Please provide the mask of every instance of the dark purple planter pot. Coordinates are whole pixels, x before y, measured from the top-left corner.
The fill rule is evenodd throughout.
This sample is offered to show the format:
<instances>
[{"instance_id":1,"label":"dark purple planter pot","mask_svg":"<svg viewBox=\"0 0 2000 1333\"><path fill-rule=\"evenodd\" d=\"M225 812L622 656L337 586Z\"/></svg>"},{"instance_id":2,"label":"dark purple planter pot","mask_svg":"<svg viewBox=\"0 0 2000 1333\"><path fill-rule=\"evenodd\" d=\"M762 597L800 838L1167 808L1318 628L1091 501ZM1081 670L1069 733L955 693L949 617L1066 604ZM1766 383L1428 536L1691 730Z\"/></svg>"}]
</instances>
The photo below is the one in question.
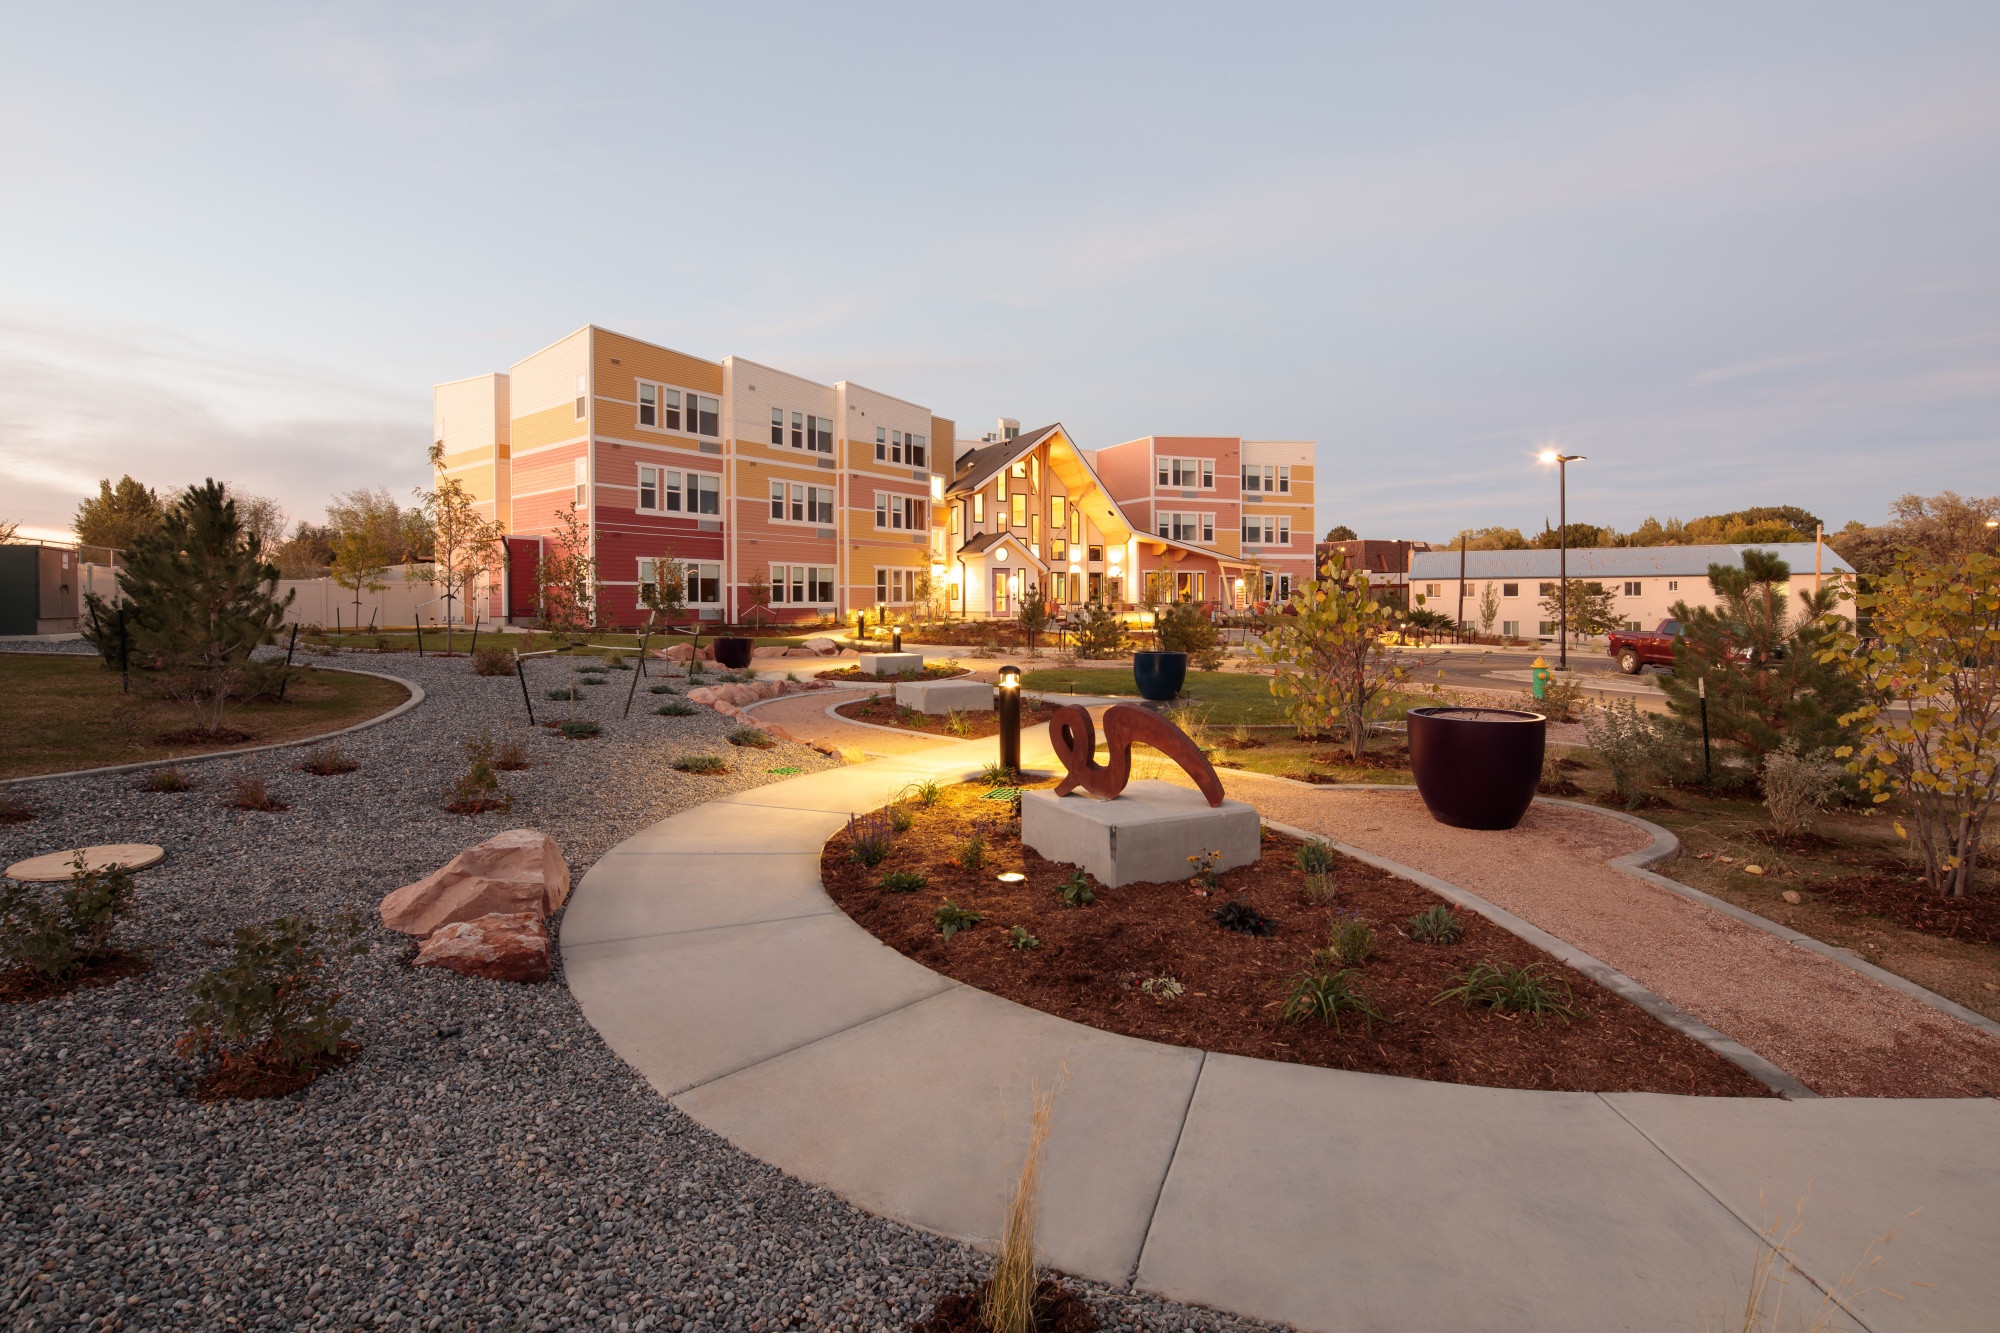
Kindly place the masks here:
<instances>
[{"instance_id":1,"label":"dark purple planter pot","mask_svg":"<svg viewBox=\"0 0 2000 1333\"><path fill-rule=\"evenodd\" d=\"M1150 701L1165 702L1175 699L1184 684L1189 657L1185 652L1139 651L1134 653L1133 669L1136 686L1141 696Z\"/></svg>"},{"instance_id":2,"label":"dark purple planter pot","mask_svg":"<svg viewBox=\"0 0 2000 1333\"><path fill-rule=\"evenodd\" d=\"M1435 820L1454 827L1482 830L1504 830L1516 826L1534 798L1540 780L1545 741L1546 717L1531 712L1489 708L1429 707L1410 710L1407 718L1409 754L1416 786Z\"/></svg>"},{"instance_id":3,"label":"dark purple planter pot","mask_svg":"<svg viewBox=\"0 0 2000 1333\"><path fill-rule=\"evenodd\" d=\"M751 664L754 641L746 637L718 637L714 643L714 657L718 665L734 670L739 670Z\"/></svg>"}]
</instances>

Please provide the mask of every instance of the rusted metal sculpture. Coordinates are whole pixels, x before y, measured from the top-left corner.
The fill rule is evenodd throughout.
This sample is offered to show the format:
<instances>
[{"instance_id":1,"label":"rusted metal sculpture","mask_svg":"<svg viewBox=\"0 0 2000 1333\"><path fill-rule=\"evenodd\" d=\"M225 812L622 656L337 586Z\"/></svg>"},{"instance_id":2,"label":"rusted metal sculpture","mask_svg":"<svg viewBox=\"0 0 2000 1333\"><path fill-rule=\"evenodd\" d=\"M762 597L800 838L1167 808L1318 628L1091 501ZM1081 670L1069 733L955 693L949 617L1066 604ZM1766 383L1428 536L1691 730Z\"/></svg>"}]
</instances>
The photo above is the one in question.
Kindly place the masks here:
<instances>
[{"instance_id":1,"label":"rusted metal sculpture","mask_svg":"<svg viewBox=\"0 0 2000 1333\"><path fill-rule=\"evenodd\" d=\"M1087 709L1073 704L1056 709L1049 722L1050 743L1067 774L1054 791L1059 798L1080 788L1103 800L1116 798L1130 780L1132 743L1143 742L1176 761L1193 780L1211 807L1219 807L1224 801L1224 790L1212 765L1187 734L1148 709L1120 704L1109 707L1103 716L1110 761L1103 766L1094 762L1095 728Z\"/></svg>"}]
</instances>

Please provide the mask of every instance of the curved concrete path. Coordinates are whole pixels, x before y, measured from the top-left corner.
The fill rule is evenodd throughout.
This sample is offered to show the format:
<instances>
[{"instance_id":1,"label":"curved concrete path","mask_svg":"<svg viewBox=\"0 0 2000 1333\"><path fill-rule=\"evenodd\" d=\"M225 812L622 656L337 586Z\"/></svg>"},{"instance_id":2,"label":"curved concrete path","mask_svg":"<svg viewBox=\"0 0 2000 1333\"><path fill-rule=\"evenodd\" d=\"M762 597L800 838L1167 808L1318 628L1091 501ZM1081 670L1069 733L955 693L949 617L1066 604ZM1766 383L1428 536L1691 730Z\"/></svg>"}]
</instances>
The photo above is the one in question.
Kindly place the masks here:
<instances>
[{"instance_id":1,"label":"curved concrete path","mask_svg":"<svg viewBox=\"0 0 2000 1333\"><path fill-rule=\"evenodd\" d=\"M560 937L571 990L608 1043L686 1113L750 1153L884 1215L962 1239L991 1241L1027 1143L1029 1081L1066 1078L1047 1151L1040 1238L1046 1263L1090 1278L1313 1329L1657 1330L1734 1323L1761 1227L1811 1192L1795 1261L1807 1280L1833 1288L1871 1242L1918 1207L1869 1279L1904 1299L1869 1290L1848 1303L1868 1330L1986 1329L2000 1303L2000 1218L1988 1184L2000 1137L2000 1102L1724 1099L1479 1089L1207 1054L1083 1028L956 983L893 952L848 919L819 888L819 848L850 814L877 806L914 779L970 776L996 755L991 741L952 744L748 791L671 817L611 850L580 881ZM1031 736L1024 758L1046 763L1046 738Z\"/></svg>"}]
</instances>

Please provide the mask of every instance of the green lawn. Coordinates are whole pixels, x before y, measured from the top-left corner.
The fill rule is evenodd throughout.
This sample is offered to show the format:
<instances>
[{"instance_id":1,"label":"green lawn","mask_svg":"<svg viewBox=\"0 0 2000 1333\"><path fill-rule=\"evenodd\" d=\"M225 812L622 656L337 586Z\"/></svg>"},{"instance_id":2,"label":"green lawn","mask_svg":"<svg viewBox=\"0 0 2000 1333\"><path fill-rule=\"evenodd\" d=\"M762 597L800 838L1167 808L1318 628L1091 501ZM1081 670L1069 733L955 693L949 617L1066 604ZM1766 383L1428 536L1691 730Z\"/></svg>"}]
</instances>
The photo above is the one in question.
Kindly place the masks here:
<instances>
[{"instance_id":1,"label":"green lawn","mask_svg":"<svg viewBox=\"0 0 2000 1333\"><path fill-rule=\"evenodd\" d=\"M0 778L107 765L171 759L181 755L240 747L203 743L161 743L158 736L190 727L189 710L147 695L145 673L134 670L132 692L122 693L120 673L105 669L95 657L0 653L0 693L8 699L7 724L0 732ZM251 735L239 745L253 745L300 738L344 727L389 710L409 696L404 686L375 677L306 669L290 684L284 701L262 701L230 708L223 725Z\"/></svg>"},{"instance_id":2,"label":"green lawn","mask_svg":"<svg viewBox=\"0 0 2000 1333\"><path fill-rule=\"evenodd\" d=\"M1286 720L1278 701L1270 693L1268 677L1236 673L1190 671L1180 697L1208 709L1207 722L1213 725L1236 725L1283 724ZM1058 668L1024 672L1023 688L1043 691L1114 696L1138 696L1137 688L1130 670L1081 669L1065 670Z\"/></svg>"},{"instance_id":3,"label":"green lawn","mask_svg":"<svg viewBox=\"0 0 2000 1333\"><path fill-rule=\"evenodd\" d=\"M301 635L300 644L328 645L344 649L401 653L416 653L419 639L412 631L384 634L329 634ZM525 653L567 648L573 640L545 633L499 633L488 630L482 631L477 642L481 648L498 647ZM577 652L587 655L594 646L636 650L640 637L634 633L591 632ZM804 643L807 637L831 637L807 634L789 635L764 634L754 637L759 646L795 647ZM422 648L427 653L442 652L446 647L446 632L427 628L422 635ZM655 634L648 641L650 649L692 642L691 636ZM451 636L451 650L464 653L473 645L470 630L457 630ZM704 646L711 644L716 636L705 631L700 640Z\"/></svg>"}]
</instances>

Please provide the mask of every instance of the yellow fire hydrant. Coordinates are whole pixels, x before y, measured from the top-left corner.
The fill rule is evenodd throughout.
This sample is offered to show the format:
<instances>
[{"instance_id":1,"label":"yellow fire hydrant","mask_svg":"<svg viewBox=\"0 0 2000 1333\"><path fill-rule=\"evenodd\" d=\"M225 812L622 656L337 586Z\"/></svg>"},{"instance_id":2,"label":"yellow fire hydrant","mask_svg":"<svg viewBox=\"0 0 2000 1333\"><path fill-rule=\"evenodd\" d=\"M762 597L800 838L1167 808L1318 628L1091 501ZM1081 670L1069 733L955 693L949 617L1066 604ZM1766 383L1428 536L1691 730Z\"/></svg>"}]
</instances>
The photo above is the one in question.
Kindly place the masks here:
<instances>
[{"instance_id":1,"label":"yellow fire hydrant","mask_svg":"<svg viewBox=\"0 0 2000 1333\"><path fill-rule=\"evenodd\" d=\"M1551 678L1551 672L1545 660L1538 656L1532 664L1532 696L1538 700L1546 698L1546 690Z\"/></svg>"}]
</instances>

